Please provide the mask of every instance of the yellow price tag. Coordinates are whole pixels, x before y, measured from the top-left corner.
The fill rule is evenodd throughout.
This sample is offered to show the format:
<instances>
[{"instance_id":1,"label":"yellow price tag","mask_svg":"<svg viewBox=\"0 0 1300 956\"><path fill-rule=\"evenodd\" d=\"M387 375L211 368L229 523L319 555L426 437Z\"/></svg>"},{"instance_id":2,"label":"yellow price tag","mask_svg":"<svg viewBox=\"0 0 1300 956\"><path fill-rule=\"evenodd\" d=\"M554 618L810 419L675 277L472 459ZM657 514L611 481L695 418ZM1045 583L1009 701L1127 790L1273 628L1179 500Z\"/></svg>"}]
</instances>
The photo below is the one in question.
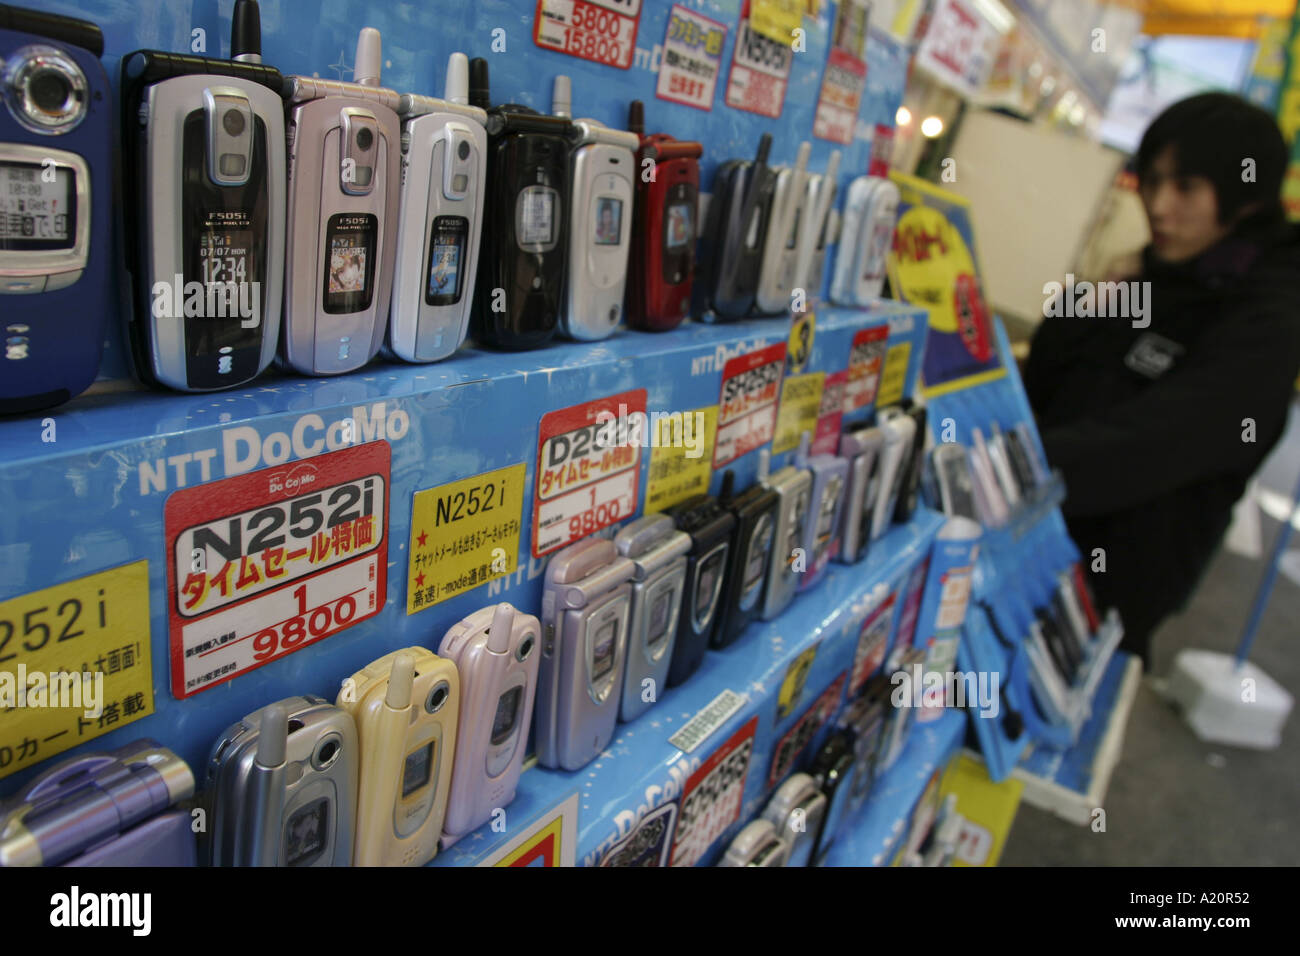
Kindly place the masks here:
<instances>
[{"instance_id":1,"label":"yellow price tag","mask_svg":"<svg viewBox=\"0 0 1300 956\"><path fill-rule=\"evenodd\" d=\"M151 714L154 710L149 605L148 562L143 560L0 602L0 779Z\"/></svg>"},{"instance_id":2,"label":"yellow price tag","mask_svg":"<svg viewBox=\"0 0 1300 956\"><path fill-rule=\"evenodd\" d=\"M911 342L901 342L888 348L876 400L877 407L892 405L902 400L910 357Z\"/></svg>"},{"instance_id":3,"label":"yellow price tag","mask_svg":"<svg viewBox=\"0 0 1300 956\"><path fill-rule=\"evenodd\" d=\"M411 614L509 574L517 568L526 465L521 463L417 492L413 497L408 566L407 615Z\"/></svg>"},{"instance_id":4,"label":"yellow price tag","mask_svg":"<svg viewBox=\"0 0 1300 956\"><path fill-rule=\"evenodd\" d=\"M788 377L783 381L781 401L772 449L774 455L798 447L802 432L809 432L810 438L815 435L826 375L824 371L798 376Z\"/></svg>"},{"instance_id":5,"label":"yellow price tag","mask_svg":"<svg viewBox=\"0 0 1300 956\"><path fill-rule=\"evenodd\" d=\"M750 12L750 28L782 45L792 45L793 31L801 26L803 12L804 0L752 0Z\"/></svg>"},{"instance_id":6,"label":"yellow price tag","mask_svg":"<svg viewBox=\"0 0 1300 956\"><path fill-rule=\"evenodd\" d=\"M818 645L814 645L799 654L789 665L778 693L777 722L792 714L801 697L814 660L817 652Z\"/></svg>"},{"instance_id":7,"label":"yellow price tag","mask_svg":"<svg viewBox=\"0 0 1300 956\"><path fill-rule=\"evenodd\" d=\"M660 512L695 495L707 492L711 474L719 406L713 405L691 411L659 417L653 420L651 439L652 443L647 490L644 512L650 514Z\"/></svg>"}]
</instances>

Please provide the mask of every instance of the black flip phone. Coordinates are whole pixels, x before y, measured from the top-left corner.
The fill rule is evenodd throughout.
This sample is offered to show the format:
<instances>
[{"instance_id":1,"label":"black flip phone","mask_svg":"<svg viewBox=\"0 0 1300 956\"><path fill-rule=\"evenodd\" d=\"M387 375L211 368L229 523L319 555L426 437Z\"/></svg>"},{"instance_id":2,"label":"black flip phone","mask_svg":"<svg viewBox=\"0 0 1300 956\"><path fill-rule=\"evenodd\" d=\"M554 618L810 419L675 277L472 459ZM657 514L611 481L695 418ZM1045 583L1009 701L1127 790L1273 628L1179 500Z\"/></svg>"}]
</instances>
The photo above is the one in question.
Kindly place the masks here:
<instances>
[{"instance_id":1,"label":"black flip phone","mask_svg":"<svg viewBox=\"0 0 1300 956\"><path fill-rule=\"evenodd\" d=\"M475 338L481 344L508 350L538 349L549 342L558 326L567 262L568 155L573 126L566 118L543 115L523 105L511 104L490 107L487 62L478 57L470 63L470 104L488 110L487 179L481 251L472 317Z\"/></svg>"},{"instance_id":2,"label":"black flip phone","mask_svg":"<svg viewBox=\"0 0 1300 956\"><path fill-rule=\"evenodd\" d=\"M910 519L915 510L918 500L921 477L924 470L924 453L926 438L927 414L925 407L913 404L905 408L905 413L911 417L915 424L913 443L910 452L905 452L904 463L905 472L902 479L894 516L895 523L905 523Z\"/></svg>"},{"instance_id":3,"label":"black flip phone","mask_svg":"<svg viewBox=\"0 0 1300 956\"><path fill-rule=\"evenodd\" d=\"M813 860L819 862L829 850L845 817L853 789L852 784L856 771L853 731L845 727L836 730L826 741L814 757L809 772L818 782L827 801L827 808L823 817L814 843Z\"/></svg>"},{"instance_id":4,"label":"black flip phone","mask_svg":"<svg viewBox=\"0 0 1300 956\"><path fill-rule=\"evenodd\" d=\"M736 320L745 317L754 307L763 255L768 216L777 175L766 163L771 144L771 134L763 133L754 161L733 160L722 164L716 172L708 215L697 265L700 270L699 283L704 299L702 313L706 321Z\"/></svg>"},{"instance_id":5,"label":"black flip phone","mask_svg":"<svg viewBox=\"0 0 1300 956\"><path fill-rule=\"evenodd\" d=\"M1068 687L1073 684L1079 660L1047 608L1039 607L1036 611L1036 618L1045 645L1054 664Z\"/></svg>"},{"instance_id":6,"label":"black flip phone","mask_svg":"<svg viewBox=\"0 0 1300 956\"><path fill-rule=\"evenodd\" d=\"M677 528L691 536L692 544L688 556L686 578L677 637L668 674L668 686L677 686L689 678L698 668L710 643L718 615L729 561L730 546L736 518L712 495L697 495L669 509Z\"/></svg>"},{"instance_id":7,"label":"black flip phone","mask_svg":"<svg viewBox=\"0 0 1300 956\"><path fill-rule=\"evenodd\" d=\"M722 599L711 643L714 648L722 648L734 642L753 619L760 613L775 536L776 512L780 499L777 492L758 483L733 498L734 473L729 469L724 475L720 498L721 504L736 518Z\"/></svg>"}]
</instances>

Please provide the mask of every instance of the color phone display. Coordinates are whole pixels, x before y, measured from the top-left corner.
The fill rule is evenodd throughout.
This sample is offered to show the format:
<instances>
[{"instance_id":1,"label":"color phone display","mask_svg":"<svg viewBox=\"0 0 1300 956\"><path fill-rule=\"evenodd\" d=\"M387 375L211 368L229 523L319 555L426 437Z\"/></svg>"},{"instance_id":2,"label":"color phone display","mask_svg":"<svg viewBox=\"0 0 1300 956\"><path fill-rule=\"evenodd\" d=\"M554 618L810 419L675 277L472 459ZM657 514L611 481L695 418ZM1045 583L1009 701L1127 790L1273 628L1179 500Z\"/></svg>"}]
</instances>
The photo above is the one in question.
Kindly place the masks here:
<instances>
[{"instance_id":1,"label":"color phone display","mask_svg":"<svg viewBox=\"0 0 1300 956\"><path fill-rule=\"evenodd\" d=\"M597 200L596 207L595 245L618 245L620 240L623 203L621 199L609 197L602 197Z\"/></svg>"},{"instance_id":2,"label":"color phone display","mask_svg":"<svg viewBox=\"0 0 1300 956\"><path fill-rule=\"evenodd\" d=\"M695 615L698 621L703 621L708 617L715 599L718 580L723 568L725 557L725 551L718 551L706 559L699 571L695 593Z\"/></svg>"},{"instance_id":3,"label":"color phone display","mask_svg":"<svg viewBox=\"0 0 1300 956\"><path fill-rule=\"evenodd\" d=\"M552 187L534 185L526 188L518 194L516 233L519 246L526 252L542 252L555 244L555 210L558 194Z\"/></svg>"},{"instance_id":4,"label":"color phone display","mask_svg":"<svg viewBox=\"0 0 1300 956\"><path fill-rule=\"evenodd\" d=\"M285 828L285 846L284 850L285 866L296 866L308 864L323 852L329 827L330 799L321 798L301 808L290 817Z\"/></svg>"},{"instance_id":5,"label":"color phone display","mask_svg":"<svg viewBox=\"0 0 1300 956\"><path fill-rule=\"evenodd\" d=\"M669 250L678 250L688 247L694 238L693 210L690 204L683 202L679 202L668 205L666 228L666 245Z\"/></svg>"},{"instance_id":6,"label":"color phone display","mask_svg":"<svg viewBox=\"0 0 1300 956\"><path fill-rule=\"evenodd\" d=\"M617 621L609 621L599 631L593 643L593 659L592 682L599 680L608 674L613 669L615 658L615 639L617 635Z\"/></svg>"},{"instance_id":7,"label":"color phone display","mask_svg":"<svg viewBox=\"0 0 1300 956\"><path fill-rule=\"evenodd\" d=\"M490 741L492 746L498 746L509 738L514 728L524 690L523 686L514 686L500 696L493 721Z\"/></svg>"},{"instance_id":8,"label":"color phone display","mask_svg":"<svg viewBox=\"0 0 1300 956\"><path fill-rule=\"evenodd\" d=\"M425 295L425 303L431 305L451 305L461 299L467 237L469 230L469 220L461 216L439 216L433 222L429 244L428 279Z\"/></svg>"},{"instance_id":9,"label":"color phone display","mask_svg":"<svg viewBox=\"0 0 1300 956\"><path fill-rule=\"evenodd\" d=\"M67 167L51 166L55 181L49 182L43 167L25 163L0 162L0 251L15 251L69 249L73 247L76 233L75 172Z\"/></svg>"},{"instance_id":10,"label":"color phone display","mask_svg":"<svg viewBox=\"0 0 1300 956\"><path fill-rule=\"evenodd\" d=\"M404 765L401 795L404 799L430 781L432 769L434 765L434 754L435 742L431 742L407 755Z\"/></svg>"},{"instance_id":11,"label":"color phone display","mask_svg":"<svg viewBox=\"0 0 1300 956\"><path fill-rule=\"evenodd\" d=\"M372 214L352 214L338 213L329 218L326 231L327 269L325 280L325 313L340 314L362 311L369 308L373 284L375 243L378 232L378 218Z\"/></svg>"}]
</instances>

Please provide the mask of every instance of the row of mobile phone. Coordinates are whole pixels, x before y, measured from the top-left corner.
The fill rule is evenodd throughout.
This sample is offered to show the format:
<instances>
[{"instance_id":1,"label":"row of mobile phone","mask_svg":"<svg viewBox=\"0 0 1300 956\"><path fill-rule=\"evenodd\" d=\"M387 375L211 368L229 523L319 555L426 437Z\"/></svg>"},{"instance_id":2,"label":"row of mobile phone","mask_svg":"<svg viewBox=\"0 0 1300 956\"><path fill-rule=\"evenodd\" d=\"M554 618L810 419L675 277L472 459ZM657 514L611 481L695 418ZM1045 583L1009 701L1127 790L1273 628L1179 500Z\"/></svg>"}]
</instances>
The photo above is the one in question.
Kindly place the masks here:
<instances>
[{"instance_id":1,"label":"row of mobile phone","mask_svg":"<svg viewBox=\"0 0 1300 956\"><path fill-rule=\"evenodd\" d=\"M987 441L979 428L972 429L970 446L948 441L937 445L932 452L932 479L935 485L932 498L946 515L969 518L987 527L999 527L1048 483L1050 474L1028 424L1022 422L1004 432L996 421L989 425L990 434Z\"/></svg>"},{"instance_id":2,"label":"row of mobile phone","mask_svg":"<svg viewBox=\"0 0 1300 956\"><path fill-rule=\"evenodd\" d=\"M718 865L729 867L800 867L821 865L842 828L859 814L881 773L895 761L903 749L915 715L911 707L894 707L890 700L894 683L889 676L899 670L906 672L925 657L924 651L909 647L892 656L888 666L867 680L858 696L841 710L832 733L813 755L805 771L793 773L774 792L760 816L742 828L732 840Z\"/></svg>"},{"instance_id":3,"label":"row of mobile phone","mask_svg":"<svg viewBox=\"0 0 1300 956\"><path fill-rule=\"evenodd\" d=\"M361 30L353 82L285 75L263 62L256 0L236 0L230 61L144 49L122 59L123 224L130 352L139 378L182 391L201 392L241 386L275 362L308 375L333 375L361 368L382 349L407 362L430 362L451 356L471 332L478 343L508 350L540 347L558 332L578 340L604 339L622 323L649 331L673 328L691 312L694 285L697 315L720 321L750 314L788 314L793 289L820 287L839 153L821 176L807 172L808 143L789 170L767 167L771 137L764 133L756 160L722 164L703 234L696 228L701 144L645 132L643 106L633 102L626 132L571 116L571 83L556 77L550 116L518 104L491 104L486 60L451 55L442 99L381 87L379 33ZM0 411L17 412L58 404L85 389L96 375L117 268L112 251L113 118L100 29L89 22L0 5L0 53L9 65L0 129L0 291L5 300L5 368L0 383ZM846 220L870 239L841 245L837 301L862 305L877 293L894 213L868 224L865 177L850 188Z\"/></svg>"}]
</instances>

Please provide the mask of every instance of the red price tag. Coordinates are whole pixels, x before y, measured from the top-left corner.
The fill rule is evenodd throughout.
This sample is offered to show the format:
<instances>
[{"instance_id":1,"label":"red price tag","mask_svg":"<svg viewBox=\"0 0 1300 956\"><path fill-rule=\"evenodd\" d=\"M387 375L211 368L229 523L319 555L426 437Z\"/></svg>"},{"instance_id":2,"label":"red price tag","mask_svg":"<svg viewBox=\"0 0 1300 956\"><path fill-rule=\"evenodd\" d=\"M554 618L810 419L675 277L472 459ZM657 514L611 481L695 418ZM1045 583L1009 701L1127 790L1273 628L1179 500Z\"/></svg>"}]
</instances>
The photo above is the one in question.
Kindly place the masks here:
<instances>
[{"instance_id":1,"label":"red price tag","mask_svg":"<svg viewBox=\"0 0 1300 956\"><path fill-rule=\"evenodd\" d=\"M710 755L688 779L684 787L670 866L693 866L732 823L739 819L745 786L754 747L754 740L758 719L756 715Z\"/></svg>"},{"instance_id":2,"label":"red price tag","mask_svg":"<svg viewBox=\"0 0 1300 956\"><path fill-rule=\"evenodd\" d=\"M751 29L746 11L739 23L726 95L727 104L735 108L775 118L781 115L793 57L792 49Z\"/></svg>"},{"instance_id":3,"label":"red price tag","mask_svg":"<svg viewBox=\"0 0 1300 956\"><path fill-rule=\"evenodd\" d=\"M165 529L169 547L168 578L172 689L177 698L188 697L327 637L380 612L386 596L387 532L390 450L387 442L377 441L178 491L165 502Z\"/></svg>"},{"instance_id":4,"label":"red price tag","mask_svg":"<svg viewBox=\"0 0 1300 956\"><path fill-rule=\"evenodd\" d=\"M848 370L848 381L845 389L843 410L847 413L872 405L877 395L888 339L888 324L856 331L852 342Z\"/></svg>"},{"instance_id":5,"label":"red price tag","mask_svg":"<svg viewBox=\"0 0 1300 956\"><path fill-rule=\"evenodd\" d=\"M881 605L868 615L861 626L849 683L848 695L851 700L868 680L881 666L884 660L892 614L896 601L896 594L892 593Z\"/></svg>"},{"instance_id":6,"label":"red price tag","mask_svg":"<svg viewBox=\"0 0 1300 956\"><path fill-rule=\"evenodd\" d=\"M719 414L713 468L719 468L770 441L774 433L787 346L782 342L729 360L724 367L719 404Z\"/></svg>"},{"instance_id":7,"label":"red price tag","mask_svg":"<svg viewBox=\"0 0 1300 956\"><path fill-rule=\"evenodd\" d=\"M538 0L535 16L534 37L537 46L626 70L632 63L642 0Z\"/></svg>"},{"instance_id":8,"label":"red price tag","mask_svg":"<svg viewBox=\"0 0 1300 956\"><path fill-rule=\"evenodd\" d=\"M810 454L837 454L839 445L842 418L845 408L845 393L849 373L846 369L827 375L824 381L822 399L818 412L816 431L811 444Z\"/></svg>"}]
</instances>

